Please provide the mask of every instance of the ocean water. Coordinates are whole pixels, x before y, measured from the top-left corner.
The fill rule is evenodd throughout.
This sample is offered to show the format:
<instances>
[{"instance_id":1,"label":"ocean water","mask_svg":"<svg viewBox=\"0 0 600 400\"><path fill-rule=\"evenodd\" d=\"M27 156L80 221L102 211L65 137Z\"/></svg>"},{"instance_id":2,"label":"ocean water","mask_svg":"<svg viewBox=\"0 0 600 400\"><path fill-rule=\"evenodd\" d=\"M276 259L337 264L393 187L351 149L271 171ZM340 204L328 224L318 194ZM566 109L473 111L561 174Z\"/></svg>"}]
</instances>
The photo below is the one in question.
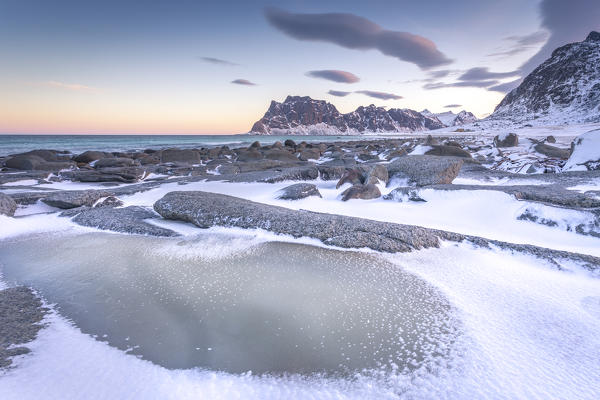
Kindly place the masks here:
<instances>
[{"instance_id":1,"label":"ocean water","mask_svg":"<svg viewBox=\"0 0 600 400\"><path fill-rule=\"evenodd\" d=\"M370 135L356 136L333 135L323 136L274 136L239 134L235 135L0 135L0 156L25 152L36 149L50 149L78 153L88 150L109 151L118 151L152 149L158 149L171 147L186 148L209 147L224 145L235 147L245 146L257 140L265 144L271 144L277 141L284 141L289 138L298 142L302 141L313 142L326 142L356 140L361 140L375 137ZM376 138L394 137L377 135Z\"/></svg>"}]
</instances>

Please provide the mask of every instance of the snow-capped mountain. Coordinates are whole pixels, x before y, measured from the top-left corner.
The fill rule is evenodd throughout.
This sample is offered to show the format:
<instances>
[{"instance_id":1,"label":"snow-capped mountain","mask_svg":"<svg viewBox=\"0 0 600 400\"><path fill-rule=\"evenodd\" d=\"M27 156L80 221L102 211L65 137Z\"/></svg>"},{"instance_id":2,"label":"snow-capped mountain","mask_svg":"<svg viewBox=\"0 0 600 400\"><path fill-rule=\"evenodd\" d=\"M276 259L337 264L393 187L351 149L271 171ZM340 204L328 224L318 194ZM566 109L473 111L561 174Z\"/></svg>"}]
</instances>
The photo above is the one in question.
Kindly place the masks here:
<instances>
[{"instance_id":1,"label":"snow-capped mountain","mask_svg":"<svg viewBox=\"0 0 600 400\"><path fill-rule=\"evenodd\" d=\"M600 33L592 31L584 41L569 44L555 49L550 58L544 62L525 78L521 84L507 95L496 108L488 120L506 120L519 123L528 122L535 125L581 123L600 122Z\"/></svg>"},{"instance_id":2,"label":"snow-capped mountain","mask_svg":"<svg viewBox=\"0 0 600 400\"><path fill-rule=\"evenodd\" d=\"M456 114L451 111L440 113L433 113L427 109L423 110L421 114L431 117L435 117L441 121L446 127L457 126L472 123L478 121L478 120L473 113L463 110Z\"/></svg>"},{"instance_id":3,"label":"snow-capped mountain","mask_svg":"<svg viewBox=\"0 0 600 400\"><path fill-rule=\"evenodd\" d=\"M272 101L269 108L263 117L252 126L251 133L264 134L337 134L359 134L369 132L379 133L388 132L404 132L421 131L441 128L446 126L435 117L426 116L416 111L407 109L387 109L372 105L359 107L351 113L342 114L331 104L323 100L316 100L306 96L288 96L283 103Z\"/></svg>"}]
</instances>

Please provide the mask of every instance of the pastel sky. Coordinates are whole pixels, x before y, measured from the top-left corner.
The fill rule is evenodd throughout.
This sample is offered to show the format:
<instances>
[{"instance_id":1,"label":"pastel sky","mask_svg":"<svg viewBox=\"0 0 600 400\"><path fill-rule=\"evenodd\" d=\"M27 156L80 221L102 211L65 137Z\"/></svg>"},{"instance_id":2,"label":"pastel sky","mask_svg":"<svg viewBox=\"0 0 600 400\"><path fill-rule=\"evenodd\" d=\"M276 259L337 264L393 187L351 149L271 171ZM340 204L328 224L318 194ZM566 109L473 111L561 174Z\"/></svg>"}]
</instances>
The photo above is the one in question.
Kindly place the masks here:
<instances>
[{"instance_id":1,"label":"pastel sky","mask_svg":"<svg viewBox=\"0 0 600 400\"><path fill-rule=\"evenodd\" d=\"M466 109L481 117L490 113L508 90L560 45L583 40L590 30L600 29L600 2L596 0L478 0L450 1L334 0L226 1L211 2L183 0L141 2L137 1L0 0L0 133L174 133L221 134L246 132L264 113L272 99L281 101L288 95L306 95L331 102L343 113L362 105L372 104L394 108L429 109L435 112Z\"/></svg>"}]
</instances>

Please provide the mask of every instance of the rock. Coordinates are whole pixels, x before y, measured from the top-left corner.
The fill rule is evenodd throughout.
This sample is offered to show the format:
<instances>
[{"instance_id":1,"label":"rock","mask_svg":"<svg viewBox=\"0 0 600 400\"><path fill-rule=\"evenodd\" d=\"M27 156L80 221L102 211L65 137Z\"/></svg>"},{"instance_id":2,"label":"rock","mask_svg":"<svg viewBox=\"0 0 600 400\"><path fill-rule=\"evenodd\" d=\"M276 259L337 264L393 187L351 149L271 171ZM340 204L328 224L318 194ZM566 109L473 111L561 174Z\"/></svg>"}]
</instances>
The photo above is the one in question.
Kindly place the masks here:
<instances>
[{"instance_id":1,"label":"rock","mask_svg":"<svg viewBox=\"0 0 600 400\"><path fill-rule=\"evenodd\" d=\"M0 192L0 215L4 215L12 217L14 214L17 208L17 203L10 197L5 194Z\"/></svg>"},{"instance_id":2,"label":"rock","mask_svg":"<svg viewBox=\"0 0 600 400\"><path fill-rule=\"evenodd\" d=\"M127 167L125 168L104 168L100 170L83 170L62 172L61 175L64 178L82 182L113 182L132 183L137 181L145 176L145 169L134 167Z\"/></svg>"},{"instance_id":3,"label":"rock","mask_svg":"<svg viewBox=\"0 0 600 400\"><path fill-rule=\"evenodd\" d=\"M462 147L458 142L450 140L449 140L445 142L446 147L447 146L451 146L455 147L462 148Z\"/></svg>"},{"instance_id":4,"label":"rock","mask_svg":"<svg viewBox=\"0 0 600 400\"><path fill-rule=\"evenodd\" d=\"M600 129L596 129L585 133L576 138L572 145L572 152L568 160L564 166L562 171L575 171L600 170Z\"/></svg>"},{"instance_id":5,"label":"rock","mask_svg":"<svg viewBox=\"0 0 600 400\"><path fill-rule=\"evenodd\" d=\"M367 162L365 161L379 160L379 156L368 153L361 153L357 155L357 158L361 161Z\"/></svg>"},{"instance_id":6,"label":"rock","mask_svg":"<svg viewBox=\"0 0 600 400\"><path fill-rule=\"evenodd\" d=\"M261 145L259 141L256 141L252 143L249 147L249 149L260 149L261 147Z\"/></svg>"},{"instance_id":7,"label":"rock","mask_svg":"<svg viewBox=\"0 0 600 400\"><path fill-rule=\"evenodd\" d=\"M294 148L296 147L296 143L292 140L290 139L288 139L284 141L284 145L288 147L292 147Z\"/></svg>"},{"instance_id":8,"label":"rock","mask_svg":"<svg viewBox=\"0 0 600 400\"><path fill-rule=\"evenodd\" d=\"M376 184L380 182L386 185L389 177L387 168L383 165L379 164L372 167L368 172L365 179L365 184Z\"/></svg>"},{"instance_id":9,"label":"rock","mask_svg":"<svg viewBox=\"0 0 600 400\"><path fill-rule=\"evenodd\" d=\"M177 232L145 222L149 219L156 219L156 215L151 211L145 208L137 206L131 206L123 208L103 207L88 208L84 207L76 209L68 210L60 214L61 216L74 217L72 221L80 225L118 232L155 236L165 236L167 237L178 236Z\"/></svg>"},{"instance_id":10,"label":"rock","mask_svg":"<svg viewBox=\"0 0 600 400\"><path fill-rule=\"evenodd\" d=\"M568 159L570 155L570 150L560 148L542 143L539 143L534 146L534 150L549 157L564 159Z\"/></svg>"},{"instance_id":11,"label":"rock","mask_svg":"<svg viewBox=\"0 0 600 400\"><path fill-rule=\"evenodd\" d=\"M388 161L398 157L402 157L408 155L407 151L404 149L401 148L399 149L394 150L387 154L386 159Z\"/></svg>"},{"instance_id":12,"label":"rock","mask_svg":"<svg viewBox=\"0 0 600 400\"><path fill-rule=\"evenodd\" d=\"M383 197L386 200L391 200L401 202L407 201L405 200L416 202L427 202L419 196L419 192L413 188L407 187L398 187Z\"/></svg>"},{"instance_id":13,"label":"rock","mask_svg":"<svg viewBox=\"0 0 600 400\"><path fill-rule=\"evenodd\" d=\"M127 167L137 165L136 161L130 158L116 157L111 158L104 158L97 160L94 164L94 168L99 169L97 168L116 167Z\"/></svg>"},{"instance_id":14,"label":"rock","mask_svg":"<svg viewBox=\"0 0 600 400\"><path fill-rule=\"evenodd\" d=\"M18 156L12 157L6 160L4 164L6 167L15 169L24 170L58 171L64 169L68 169L74 167L74 163L67 161L47 161L36 155L20 155Z\"/></svg>"},{"instance_id":15,"label":"rock","mask_svg":"<svg viewBox=\"0 0 600 400\"><path fill-rule=\"evenodd\" d=\"M342 198L342 201L346 201L350 199L361 199L365 200L377 198L381 197L381 193L377 186L373 184L357 184L347 189L341 194Z\"/></svg>"},{"instance_id":16,"label":"rock","mask_svg":"<svg viewBox=\"0 0 600 400\"><path fill-rule=\"evenodd\" d=\"M259 160L263 159L263 155L260 152L253 148L254 149L246 150L242 151L238 154L237 161L241 161L243 162Z\"/></svg>"},{"instance_id":17,"label":"rock","mask_svg":"<svg viewBox=\"0 0 600 400\"><path fill-rule=\"evenodd\" d=\"M342 176L336 185L336 189L339 189L344 183L349 183L353 185L362 184L364 181L364 179L361 171L357 169L347 169Z\"/></svg>"},{"instance_id":18,"label":"rock","mask_svg":"<svg viewBox=\"0 0 600 400\"><path fill-rule=\"evenodd\" d=\"M472 158L471 154L467 151L459 147L461 146L435 145L431 145L432 149L424 153L427 155L442 156L452 156L466 158Z\"/></svg>"},{"instance_id":19,"label":"rock","mask_svg":"<svg viewBox=\"0 0 600 400\"><path fill-rule=\"evenodd\" d=\"M160 163L172 163L191 164L193 165L201 163L201 159L200 154L197 150L191 149L167 149L160 151Z\"/></svg>"},{"instance_id":20,"label":"rock","mask_svg":"<svg viewBox=\"0 0 600 400\"><path fill-rule=\"evenodd\" d=\"M84 206L93 206L99 199L111 195L108 192L95 190L78 190L76 191L61 191L49 194L48 196L42 199L43 202L53 207L64 209L69 209Z\"/></svg>"},{"instance_id":21,"label":"rock","mask_svg":"<svg viewBox=\"0 0 600 400\"><path fill-rule=\"evenodd\" d=\"M318 189L314 184L304 183L298 183L286 187L280 190L281 194L276 198L286 200L296 200L312 196L322 197Z\"/></svg>"},{"instance_id":22,"label":"rock","mask_svg":"<svg viewBox=\"0 0 600 400\"><path fill-rule=\"evenodd\" d=\"M94 204L94 207L120 207L124 205L123 201L114 196L109 196L105 198L105 199Z\"/></svg>"},{"instance_id":23,"label":"rock","mask_svg":"<svg viewBox=\"0 0 600 400\"><path fill-rule=\"evenodd\" d=\"M264 152L264 157L269 160L274 160L288 162L298 162L298 158L293 154L285 150L281 150L273 149L274 150L269 150Z\"/></svg>"},{"instance_id":24,"label":"rock","mask_svg":"<svg viewBox=\"0 0 600 400\"><path fill-rule=\"evenodd\" d=\"M15 356L30 353L29 349L20 345L33 341L37 337L38 331L44 327L42 320L49 310L43 307L41 301L34 293L32 289L24 287L13 287L0 290L0 370L4 369L10 366L12 362L11 358Z\"/></svg>"},{"instance_id":25,"label":"rock","mask_svg":"<svg viewBox=\"0 0 600 400\"><path fill-rule=\"evenodd\" d=\"M546 142L551 143L556 143L556 140L554 136L550 135L545 139Z\"/></svg>"},{"instance_id":26,"label":"rock","mask_svg":"<svg viewBox=\"0 0 600 400\"><path fill-rule=\"evenodd\" d=\"M73 161L75 161L81 163L88 163L105 158L112 157L112 154L99 151L86 151L74 157L73 156Z\"/></svg>"},{"instance_id":27,"label":"rock","mask_svg":"<svg viewBox=\"0 0 600 400\"><path fill-rule=\"evenodd\" d=\"M439 141L436 139L431 136L433 135L428 135L426 139L425 145L428 146L439 145Z\"/></svg>"},{"instance_id":28,"label":"rock","mask_svg":"<svg viewBox=\"0 0 600 400\"><path fill-rule=\"evenodd\" d=\"M303 161L313 160L317 160L319 159L321 155L319 149L313 149L306 149L302 151L299 155L299 159Z\"/></svg>"},{"instance_id":29,"label":"rock","mask_svg":"<svg viewBox=\"0 0 600 400\"><path fill-rule=\"evenodd\" d=\"M410 156L401 157L387 165L388 172L390 179L395 178L403 178L408 179L410 183L420 186L445 183L449 184L456 178L463 164L462 159L452 157L421 155L408 155Z\"/></svg>"},{"instance_id":30,"label":"rock","mask_svg":"<svg viewBox=\"0 0 600 400\"><path fill-rule=\"evenodd\" d=\"M507 133L509 134L504 134L498 135L494 137L494 145L497 147L513 147L518 145L518 136L514 133Z\"/></svg>"},{"instance_id":31,"label":"rock","mask_svg":"<svg viewBox=\"0 0 600 400\"><path fill-rule=\"evenodd\" d=\"M393 252L405 252L420 248L435 247L439 245L439 238L451 240L461 240L464 236L419 227L388 223L344 216L318 213L302 210L293 210L286 208L263 204L221 194L202 192L170 192L154 204L154 208L163 218L190 222L202 228L209 228L213 226L237 227L247 229L264 229L279 234L290 235L294 237L308 237L315 238L326 244L347 248L370 248L378 251Z\"/></svg>"}]
</instances>

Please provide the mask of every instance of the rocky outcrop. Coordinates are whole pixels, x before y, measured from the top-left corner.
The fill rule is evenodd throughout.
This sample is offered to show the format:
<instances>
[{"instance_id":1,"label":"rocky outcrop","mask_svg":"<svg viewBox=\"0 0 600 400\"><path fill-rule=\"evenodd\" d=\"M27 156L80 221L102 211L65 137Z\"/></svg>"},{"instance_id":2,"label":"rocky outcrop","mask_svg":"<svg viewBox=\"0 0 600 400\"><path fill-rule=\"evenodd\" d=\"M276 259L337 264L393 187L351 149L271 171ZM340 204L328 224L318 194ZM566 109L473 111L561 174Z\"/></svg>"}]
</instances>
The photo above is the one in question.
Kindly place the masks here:
<instances>
[{"instance_id":1,"label":"rocky outcrop","mask_svg":"<svg viewBox=\"0 0 600 400\"><path fill-rule=\"evenodd\" d=\"M342 201L347 201L351 199L360 199L364 200L373 199L381 197L381 192L375 184L356 184L342 192L341 196Z\"/></svg>"},{"instance_id":2,"label":"rocky outcrop","mask_svg":"<svg viewBox=\"0 0 600 400\"><path fill-rule=\"evenodd\" d=\"M55 193L51 193L42 199L43 202L53 207L64 209L69 209L84 206L92 206L101 198L109 196L110 192L95 190L78 190L76 191L60 191Z\"/></svg>"},{"instance_id":3,"label":"rocky outcrop","mask_svg":"<svg viewBox=\"0 0 600 400\"><path fill-rule=\"evenodd\" d=\"M514 133L505 133L507 134L496 135L493 140L495 146L498 147L514 147L518 145L518 135Z\"/></svg>"},{"instance_id":4,"label":"rocky outcrop","mask_svg":"<svg viewBox=\"0 0 600 400\"><path fill-rule=\"evenodd\" d=\"M573 171L600 170L600 129L596 129L585 133L577 137L572 144L572 153L563 168L564 171Z\"/></svg>"},{"instance_id":5,"label":"rocky outcrop","mask_svg":"<svg viewBox=\"0 0 600 400\"><path fill-rule=\"evenodd\" d=\"M406 109L387 109L373 105L359 107L351 113L342 114L331 104L323 100L315 100L309 97L288 96L283 103L272 101L269 108L263 117L252 126L251 133L265 134L354 134L368 132L401 132L420 131L445 127L437 118L423 115L417 111Z\"/></svg>"},{"instance_id":6,"label":"rocky outcrop","mask_svg":"<svg viewBox=\"0 0 600 400\"><path fill-rule=\"evenodd\" d=\"M565 45L555 50L549 58L528 75L518 87L506 95L489 118L490 120L504 119L509 121L539 125L544 124L581 123L600 122L600 34L592 31L584 41Z\"/></svg>"}]
</instances>

